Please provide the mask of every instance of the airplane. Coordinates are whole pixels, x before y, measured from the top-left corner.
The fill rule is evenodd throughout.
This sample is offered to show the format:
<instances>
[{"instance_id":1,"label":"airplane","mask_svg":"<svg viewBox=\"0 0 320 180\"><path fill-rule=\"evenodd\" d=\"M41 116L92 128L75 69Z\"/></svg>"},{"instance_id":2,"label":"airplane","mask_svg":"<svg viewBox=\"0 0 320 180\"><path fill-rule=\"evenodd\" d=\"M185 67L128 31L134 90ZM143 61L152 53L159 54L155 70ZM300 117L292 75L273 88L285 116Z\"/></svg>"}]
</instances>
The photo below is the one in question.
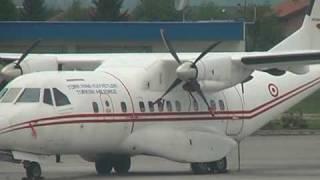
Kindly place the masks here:
<instances>
[{"instance_id":1,"label":"airplane","mask_svg":"<svg viewBox=\"0 0 320 180\"><path fill-rule=\"evenodd\" d=\"M36 41L24 54L0 54L1 61L7 64L1 71L1 76L7 84L0 93L0 160L22 164L26 172L26 179L41 179L42 175L40 163L44 157L54 155L60 156L68 154L79 155L84 159L95 164L98 175L109 175L113 170L120 174L128 173L131 166L131 157L139 155L155 156L182 163L190 163L191 169L195 174L222 173L227 171L227 156L243 139L256 131L278 115L299 102L320 88L320 0L313 0L309 10L300 29L267 52L209 53L222 42L215 42L202 53L176 53L164 30L159 30L163 40L170 53L102 54L30 54L40 41Z\"/></svg>"}]
</instances>

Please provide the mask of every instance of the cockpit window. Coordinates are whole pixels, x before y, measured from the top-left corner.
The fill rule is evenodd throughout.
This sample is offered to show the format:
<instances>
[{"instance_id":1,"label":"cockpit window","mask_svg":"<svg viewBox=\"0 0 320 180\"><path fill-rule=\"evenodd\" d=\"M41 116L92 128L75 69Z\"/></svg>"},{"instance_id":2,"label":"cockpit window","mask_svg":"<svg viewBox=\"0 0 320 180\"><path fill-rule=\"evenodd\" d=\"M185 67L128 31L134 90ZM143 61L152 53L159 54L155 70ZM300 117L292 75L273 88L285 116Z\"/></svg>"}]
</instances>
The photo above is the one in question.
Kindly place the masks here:
<instances>
[{"instance_id":1,"label":"cockpit window","mask_svg":"<svg viewBox=\"0 0 320 180\"><path fill-rule=\"evenodd\" d=\"M0 99L4 96L8 89L6 88L5 88L1 90L0 95Z\"/></svg>"},{"instance_id":2,"label":"cockpit window","mask_svg":"<svg viewBox=\"0 0 320 180\"><path fill-rule=\"evenodd\" d=\"M17 103L32 103L39 102L40 98L40 88L25 88L21 95L20 96L17 101Z\"/></svg>"},{"instance_id":3,"label":"cockpit window","mask_svg":"<svg viewBox=\"0 0 320 180\"><path fill-rule=\"evenodd\" d=\"M4 94L2 99L1 102L2 103L10 103L14 101L18 95L22 88L9 88Z\"/></svg>"},{"instance_id":4,"label":"cockpit window","mask_svg":"<svg viewBox=\"0 0 320 180\"><path fill-rule=\"evenodd\" d=\"M54 97L56 104L56 106L62 106L66 105L71 104L69 100L66 95L62 93L62 92L55 88L53 88Z\"/></svg>"},{"instance_id":5,"label":"cockpit window","mask_svg":"<svg viewBox=\"0 0 320 180\"><path fill-rule=\"evenodd\" d=\"M43 102L44 103L49 105L53 105L53 102L51 94L50 89L44 89Z\"/></svg>"}]
</instances>

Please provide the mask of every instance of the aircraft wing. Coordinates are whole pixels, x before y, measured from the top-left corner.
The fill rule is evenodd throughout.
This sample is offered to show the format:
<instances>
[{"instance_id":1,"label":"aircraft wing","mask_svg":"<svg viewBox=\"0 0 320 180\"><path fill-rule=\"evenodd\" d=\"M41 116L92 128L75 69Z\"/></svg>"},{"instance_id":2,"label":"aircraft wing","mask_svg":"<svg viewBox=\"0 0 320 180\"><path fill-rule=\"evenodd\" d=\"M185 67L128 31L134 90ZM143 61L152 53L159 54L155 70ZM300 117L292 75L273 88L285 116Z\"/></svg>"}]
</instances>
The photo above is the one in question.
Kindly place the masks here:
<instances>
[{"instance_id":1,"label":"aircraft wing","mask_svg":"<svg viewBox=\"0 0 320 180\"><path fill-rule=\"evenodd\" d=\"M103 57L99 56L95 56L94 54L90 55L76 54L31 54L25 59L31 63L30 61L35 61L35 65L42 63L45 63L49 61L56 61L57 65L58 65L63 68L61 69L64 70L94 70L99 66L102 64L105 59ZM0 64L6 65L12 63L16 61L20 58L21 54L15 53L0 53Z\"/></svg>"},{"instance_id":2,"label":"aircraft wing","mask_svg":"<svg viewBox=\"0 0 320 180\"><path fill-rule=\"evenodd\" d=\"M177 128L167 127L146 127L136 131L129 136L126 140L123 145L124 150L131 152L133 155L137 154L154 155L168 159L180 162L203 162L219 160L224 157L236 146L236 142L231 138L221 134L206 130L186 130Z\"/></svg>"},{"instance_id":3,"label":"aircraft wing","mask_svg":"<svg viewBox=\"0 0 320 180\"><path fill-rule=\"evenodd\" d=\"M236 58L236 59L241 61L242 64L246 67L250 69L263 71L267 71L276 69L280 70L289 71L299 74L303 73L306 67L304 66L314 64L319 64L320 62L320 51L299 51L297 52L285 52L277 53L273 52L259 53L255 53Z\"/></svg>"}]
</instances>

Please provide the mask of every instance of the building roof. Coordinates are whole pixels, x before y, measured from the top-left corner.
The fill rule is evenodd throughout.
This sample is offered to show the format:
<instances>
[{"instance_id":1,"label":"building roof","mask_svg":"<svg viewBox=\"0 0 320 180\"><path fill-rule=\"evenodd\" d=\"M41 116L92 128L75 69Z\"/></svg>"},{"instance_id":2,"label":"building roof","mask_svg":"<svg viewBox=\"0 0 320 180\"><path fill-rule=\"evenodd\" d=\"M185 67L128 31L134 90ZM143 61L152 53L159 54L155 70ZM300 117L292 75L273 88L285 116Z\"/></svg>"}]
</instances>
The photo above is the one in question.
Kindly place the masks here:
<instances>
[{"instance_id":1,"label":"building roof","mask_svg":"<svg viewBox=\"0 0 320 180\"><path fill-rule=\"evenodd\" d=\"M304 10L309 6L310 0L287 0L274 8L275 10L276 15L281 18L282 17L286 17L288 16Z\"/></svg>"},{"instance_id":2,"label":"building roof","mask_svg":"<svg viewBox=\"0 0 320 180\"><path fill-rule=\"evenodd\" d=\"M160 33L160 29L164 29L167 33L169 39L174 40L204 40L208 41L213 40L244 40L243 22L225 21L227 22L0 22L0 41L26 41L38 39L53 41L156 41L161 40Z\"/></svg>"}]
</instances>

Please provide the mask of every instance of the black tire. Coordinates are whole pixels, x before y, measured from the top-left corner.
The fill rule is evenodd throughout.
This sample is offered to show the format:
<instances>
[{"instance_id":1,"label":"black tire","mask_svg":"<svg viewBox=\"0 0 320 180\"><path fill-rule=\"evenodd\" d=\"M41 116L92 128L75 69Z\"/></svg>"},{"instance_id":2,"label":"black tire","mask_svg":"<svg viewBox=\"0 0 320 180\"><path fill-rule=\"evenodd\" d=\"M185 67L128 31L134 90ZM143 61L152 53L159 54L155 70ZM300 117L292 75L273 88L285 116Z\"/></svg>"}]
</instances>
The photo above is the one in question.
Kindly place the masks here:
<instances>
[{"instance_id":1,"label":"black tire","mask_svg":"<svg viewBox=\"0 0 320 180\"><path fill-rule=\"evenodd\" d=\"M98 175L109 175L111 172L112 168L112 164L111 160L107 158L102 158L104 159L100 159L95 161L95 165L96 171Z\"/></svg>"},{"instance_id":2,"label":"black tire","mask_svg":"<svg viewBox=\"0 0 320 180\"><path fill-rule=\"evenodd\" d=\"M191 168L193 173L196 174L207 174L212 172L210 167L209 163L191 163Z\"/></svg>"},{"instance_id":3,"label":"black tire","mask_svg":"<svg viewBox=\"0 0 320 180\"><path fill-rule=\"evenodd\" d=\"M227 171L227 160L225 156L224 158L223 158L220 160L214 162L214 170L218 173L226 173Z\"/></svg>"},{"instance_id":4,"label":"black tire","mask_svg":"<svg viewBox=\"0 0 320 180\"><path fill-rule=\"evenodd\" d=\"M32 179L40 179L42 174L42 172L40 164L36 162L31 162L29 166L27 167L26 168L26 172L27 178Z\"/></svg>"},{"instance_id":5,"label":"black tire","mask_svg":"<svg viewBox=\"0 0 320 180\"><path fill-rule=\"evenodd\" d=\"M126 174L128 173L131 166L131 161L130 157L126 156L120 156L122 157L118 157L114 159L113 163L113 167L115 171L119 174Z\"/></svg>"}]
</instances>

